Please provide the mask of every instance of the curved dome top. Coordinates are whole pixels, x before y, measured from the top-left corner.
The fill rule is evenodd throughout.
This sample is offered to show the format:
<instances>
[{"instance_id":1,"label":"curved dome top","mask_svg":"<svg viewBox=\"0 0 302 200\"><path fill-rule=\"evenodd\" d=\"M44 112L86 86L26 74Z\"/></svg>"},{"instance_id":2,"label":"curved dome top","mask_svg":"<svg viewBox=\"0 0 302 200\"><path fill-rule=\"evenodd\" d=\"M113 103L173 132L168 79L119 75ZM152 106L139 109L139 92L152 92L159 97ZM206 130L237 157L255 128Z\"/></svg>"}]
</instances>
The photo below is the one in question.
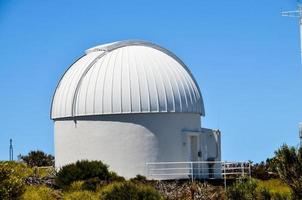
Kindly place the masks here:
<instances>
[{"instance_id":1,"label":"curved dome top","mask_svg":"<svg viewBox=\"0 0 302 200\"><path fill-rule=\"evenodd\" d=\"M101 45L87 50L84 55L72 64L62 77L57 87L52 102L51 115L51 119L92 115L114 114L135 113L154 113L171 112L194 113L204 115L204 107L202 97L198 86L189 70L181 60L169 51L161 47L151 43L143 41L122 41Z\"/></svg>"}]
</instances>

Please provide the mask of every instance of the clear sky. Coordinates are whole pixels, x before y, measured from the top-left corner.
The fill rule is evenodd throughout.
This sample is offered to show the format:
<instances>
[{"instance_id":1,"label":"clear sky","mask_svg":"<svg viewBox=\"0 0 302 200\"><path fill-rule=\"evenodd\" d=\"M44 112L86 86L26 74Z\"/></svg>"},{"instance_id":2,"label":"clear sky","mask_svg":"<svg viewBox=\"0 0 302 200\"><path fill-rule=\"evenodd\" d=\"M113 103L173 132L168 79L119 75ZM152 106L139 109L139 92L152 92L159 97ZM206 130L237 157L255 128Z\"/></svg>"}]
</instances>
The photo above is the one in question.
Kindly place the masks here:
<instances>
[{"instance_id":1,"label":"clear sky","mask_svg":"<svg viewBox=\"0 0 302 200\"><path fill-rule=\"evenodd\" d=\"M296 146L298 142L298 124L302 119L302 69L299 53L299 34L298 19L281 17L280 11L296 9L296 0L240 0L218 1L207 0L183 1L142 0L112 1L89 0L78 3L74 1L55 0L43 1L39 0L33 1L0 0L0 143L0 159L8 159L9 138L13 138L15 154L26 154L29 150L39 149L53 154L53 123L49 117L52 96L58 81L63 73L73 61L83 54L85 49L99 44L126 39L139 39L148 40L168 48L182 59L189 67L200 85L205 105L206 115L202 121L203 127L218 128L222 131L222 156L224 160L246 160L261 161L272 155L277 148L284 143Z\"/></svg>"}]
</instances>

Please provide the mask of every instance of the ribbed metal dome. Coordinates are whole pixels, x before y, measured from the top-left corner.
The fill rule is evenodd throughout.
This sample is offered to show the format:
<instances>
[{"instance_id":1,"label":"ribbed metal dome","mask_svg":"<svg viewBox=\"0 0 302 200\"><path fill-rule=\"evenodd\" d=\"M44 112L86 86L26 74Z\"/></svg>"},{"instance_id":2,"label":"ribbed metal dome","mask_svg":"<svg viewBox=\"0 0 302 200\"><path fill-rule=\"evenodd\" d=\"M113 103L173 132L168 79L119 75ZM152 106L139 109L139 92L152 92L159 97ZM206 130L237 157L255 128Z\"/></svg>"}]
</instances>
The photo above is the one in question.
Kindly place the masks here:
<instances>
[{"instance_id":1,"label":"ribbed metal dome","mask_svg":"<svg viewBox=\"0 0 302 200\"><path fill-rule=\"evenodd\" d=\"M62 77L57 87L52 101L51 118L54 119L70 117L93 115L133 113L150 113L173 112L196 113L204 115L204 107L201 94L197 84L190 72L183 62L172 53L161 47L151 43L143 41L122 41L98 46L87 50L85 55L72 64Z\"/></svg>"}]
</instances>

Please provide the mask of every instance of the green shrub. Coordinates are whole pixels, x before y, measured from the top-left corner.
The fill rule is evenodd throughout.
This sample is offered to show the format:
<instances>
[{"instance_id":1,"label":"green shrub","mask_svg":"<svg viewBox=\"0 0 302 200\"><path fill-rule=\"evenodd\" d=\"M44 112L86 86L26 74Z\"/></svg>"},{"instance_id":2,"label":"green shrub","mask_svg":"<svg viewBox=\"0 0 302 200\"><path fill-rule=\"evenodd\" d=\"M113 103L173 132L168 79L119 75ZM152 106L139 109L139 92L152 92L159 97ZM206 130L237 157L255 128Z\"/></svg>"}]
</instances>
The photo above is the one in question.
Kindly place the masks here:
<instances>
[{"instance_id":1,"label":"green shrub","mask_svg":"<svg viewBox=\"0 0 302 200\"><path fill-rule=\"evenodd\" d=\"M64 194L64 200L99 200L99 196L96 192L88 191L75 191L71 192L68 192Z\"/></svg>"},{"instance_id":2,"label":"green shrub","mask_svg":"<svg viewBox=\"0 0 302 200\"><path fill-rule=\"evenodd\" d=\"M57 194L57 192L50 188L45 186L27 186L26 189L25 193L23 194L21 199L24 200L55 200L60 198L60 195Z\"/></svg>"},{"instance_id":3,"label":"green shrub","mask_svg":"<svg viewBox=\"0 0 302 200\"><path fill-rule=\"evenodd\" d=\"M264 163L263 161L259 163L253 164L251 164L251 173L252 177L258 179L262 180L266 180L278 178L278 174L275 168L274 163L274 158L270 159L267 159Z\"/></svg>"},{"instance_id":4,"label":"green shrub","mask_svg":"<svg viewBox=\"0 0 302 200\"><path fill-rule=\"evenodd\" d=\"M16 176L23 178L25 178L29 176L33 175L33 169L27 166L26 164L18 162L10 161L0 161L0 170L1 168L0 174L0 178L1 180L1 175L4 169L4 171L10 170L8 171L10 171Z\"/></svg>"},{"instance_id":5,"label":"green shrub","mask_svg":"<svg viewBox=\"0 0 302 200\"><path fill-rule=\"evenodd\" d=\"M20 155L21 160L25 162L28 166L34 167L35 166L39 167L44 166L54 166L54 156L47 154L42 151L38 150L34 151L30 151L27 155L24 156Z\"/></svg>"},{"instance_id":6,"label":"green shrub","mask_svg":"<svg viewBox=\"0 0 302 200\"><path fill-rule=\"evenodd\" d=\"M86 183L83 181L74 181L76 182L72 182L68 188L68 191L80 191L84 189L84 186L82 186Z\"/></svg>"},{"instance_id":7,"label":"green shrub","mask_svg":"<svg viewBox=\"0 0 302 200\"><path fill-rule=\"evenodd\" d=\"M235 183L231 186L227 188L227 190L226 195L228 199L233 200L248 200L255 199L257 198L256 187L257 189L257 184L255 180L251 179L249 180L242 180L241 182L237 182Z\"/></svg>"},{"instance_id":8,"label":"green shrub","mask_svg":"<svg viewBox=\"0 0 302 200\"><path fill-rule=\"evenodd\" d=\"M93 179L95 180L97 179L103 181L107 181L110 179L110 175L108 170L108 166L104 164L100 161L90 161L84 160L82 161L78 161L75 163L64 166L57 174L55 180L57 185L61 188L65 189L69 187L72 182L77 181L84 181Z\"/></svg>"},{"instance_id":9,"label":"green shrub","mask_svg":"<svg viewBox=\"0 0 302 200\"><path fill-rule=\"evenodd\" d=\"M240 182L237 182L228 188L226 193L227 199L234 200L285 200L289 200L291 195L291 194L288 187L281 182L281 181L277 179L273 179L262 181L264 180L256 180L253 179L244 181Z\"/></svg>"},{"instance_id":10,"label":"green shrub","mask_svg":"<svg viewBox=\"0 0 302 200\"><path fill-rule=\"evenodd\" d=\"M130 181L135 182L146 183L147 182L147 178L146 177L139 174L137 175L136 176L136 177L130 179Z\"/></svg>"},{"instance_id":11,"label":"green shrub","mask_svg":"<svg viewBox=\"0 0 302 200\"><path fill-rule=\"evenodd\" d=\"M96 191L96 190L101 184L101 180L97 177L93 177L95 178L92 178L85 180L83 185L82 188L86 190Z\"/></svg>"},{"instance_id":12,"label":"green shrub","mask_svg":"<svg viewBox=\"0 0 302 200\"><path fill-rule=\"evenodd\" d=\"M271 193L287 193L289 196L291 192L290 188L279 179L271 179L269 180L259 180L257 183L259 188L264 188L268 189Z\"/></svg>"},{"instance_id":13,"label":"green shrub","mask_svg":"<svg viewBox=\"0 0 302 200\"><path fill-rule=\"evenodd\" d=\"M137 200L157 200L162 199L160 195L155 189L150 186L131 182L118 182L120 183L116 183L108 184L110 185L104 187L101 192L101 199L104 200L124 200L128 199Z\"/></svg>"},{"instance_id":14,"label":"green shrub","mask_svg":"<svg viewBox=\"0 0 302 200\"><path fill-rule=\"evenodd\" d=\"M266 188L260 188L259 192L259 196L258 194L260 200L271 200L272 196L271 192Z\"/></svg>"},{"instance_id":15,"label":"green shrub","mask_svg":"<svg viewBox=\"0 0 302 200\"><path fill-rule=\"evenodd\" d=\"M15 199L19 198L24 192L25 190L24 178L32 174L32 170L28 168L25 164L21 163L13 162L0 162L0 199L3 200L8 200Z\"/></svg>"},{"instance_id":16,"label":"green shrub","mask_svg":"<svg viewBox=\"0 0 302 200\"><path fill-rule=\"evenodd\" d=\"M280 193L276 192L278 193L273 193L272 198L272 200L291 200L291 195L287 193Z\"/></svg>"},{"instance_id":17,"label":"green shrub","mask_svg":"<svg viewBox=\"0 0 302 200\"><path fill-rule=\"evenodd\" d=\"M116 172L110 171L109 173L109 177L110 181L114 181L118 182L125 181L125 178L121 176L119 176Z\"/></svg>"},{"instance_id":18,"label":"green shrub","mask_svg":"<svg viewBox=\"0 0 302 200\"><path fill-rule=\"evenodd\" d=\"M273 192L272 193L269 189L265 188L260 188L258 191L258 198L256 199L263 200L290 200L291 198L291 197L290 193Z\"/></svg>"}]
</instances>

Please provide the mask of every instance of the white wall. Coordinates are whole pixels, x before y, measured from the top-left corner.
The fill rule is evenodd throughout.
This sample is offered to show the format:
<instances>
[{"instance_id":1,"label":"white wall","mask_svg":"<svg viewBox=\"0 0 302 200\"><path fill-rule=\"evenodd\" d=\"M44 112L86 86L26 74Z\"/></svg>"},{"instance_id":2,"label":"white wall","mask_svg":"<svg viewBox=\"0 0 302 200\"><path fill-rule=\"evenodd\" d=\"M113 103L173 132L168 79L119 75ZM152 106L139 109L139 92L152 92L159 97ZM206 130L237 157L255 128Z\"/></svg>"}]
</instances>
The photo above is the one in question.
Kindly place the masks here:
<instances>
[{"instance_id":1,"label":"white wall","mask_svg":"<svg viewBox=\"0 0 302 200\"><path fill-rule=\"evenodd\" d=\"M138 174L146 175L146 162L154 162L161 161L165 162L172 161L188 161L188 154L183 135L183 131L200 131L200 115L188 113L149 113L147 114L123 114L82 117L78 117L76 122L70 119L62 120L57 120L54 122L55 138L55 155L56 167L60 167L69 163L84 159L93 160L101 160L110 166L110 169L127 178L133 177Z\"/></svg>"},{"instance_id":2,"label":"white wall","mask_svg":"<svg viewBox=\"0 0 302 200\"><path fill-rule=\"evenodd\" d=\"M221 161L221 135L220 131L213 130L211 129L207 129L203 128L201 134L200 141L201 139L201 144L202 160L205 161ZM211 166L213 168L214 172L214 176L217 178L221 178L221 165L222 164L218 163ZM208 175L208 170L204 173Z\"/></svg>"}]
</instances>

